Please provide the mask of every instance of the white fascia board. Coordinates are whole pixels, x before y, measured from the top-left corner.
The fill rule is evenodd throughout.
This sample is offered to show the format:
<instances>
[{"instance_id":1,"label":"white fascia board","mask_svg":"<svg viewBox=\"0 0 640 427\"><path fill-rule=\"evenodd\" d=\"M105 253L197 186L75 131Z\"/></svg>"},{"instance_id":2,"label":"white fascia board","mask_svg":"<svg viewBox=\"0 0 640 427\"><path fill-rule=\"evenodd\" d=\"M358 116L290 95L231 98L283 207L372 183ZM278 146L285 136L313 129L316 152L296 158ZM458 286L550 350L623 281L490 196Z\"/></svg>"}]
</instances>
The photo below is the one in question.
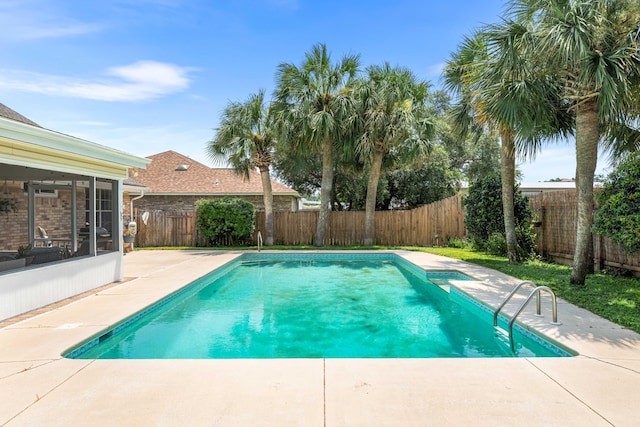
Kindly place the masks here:
<instances>
[{"instance_id":1,"label":"white fascia board","mask_svg":"<svg viewBox=\"0 0 640 427\"><path fill-rule=\"evenodd\" d=\"M0 137L33 144L52 149L68 152L79 155L86 156L121 165L128 167L145 168L151 161L148 159L130 154L88 141L43 128L36 127L0 117Z\"/></svg>"}]
</instances>

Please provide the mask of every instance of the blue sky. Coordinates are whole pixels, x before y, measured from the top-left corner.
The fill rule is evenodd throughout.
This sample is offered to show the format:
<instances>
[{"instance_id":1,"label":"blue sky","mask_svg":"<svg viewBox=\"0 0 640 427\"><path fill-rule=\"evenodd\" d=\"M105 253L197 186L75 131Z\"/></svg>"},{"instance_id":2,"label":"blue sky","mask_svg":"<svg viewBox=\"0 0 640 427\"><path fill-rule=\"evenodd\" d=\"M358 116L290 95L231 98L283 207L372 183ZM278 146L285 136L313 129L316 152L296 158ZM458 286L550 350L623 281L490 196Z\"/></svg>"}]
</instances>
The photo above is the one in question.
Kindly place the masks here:
<instances>
[{"instance_id":1,"label":"blue sky","mask_svg":"<svg viewBox=\"0 0 640 427\"><path fill-rule=\"evenodd\" d=\"M275 68L282 62L300 64L306 52L316 43L325 43L335 60L348 53L360 54L363 66L387 62L408 67L419 77L439 88L441 67L465 36L482 24L497 22L504 8L503 0L452 0L444 2L407 1L218 0L22 0L0 3L1 52L0 73L0 101L44 127L138 155L145 156L172 149L214 167L206 155L206 144L213 136L222 111L229 101L240 101L262 88L269 93L273 90ZM573 144L566 142L547 147L534 162L519 165L527 182L574 176L575 165ZM607 165L603 158L599 163L599 173Z\"/></svg>"}]
</instances>

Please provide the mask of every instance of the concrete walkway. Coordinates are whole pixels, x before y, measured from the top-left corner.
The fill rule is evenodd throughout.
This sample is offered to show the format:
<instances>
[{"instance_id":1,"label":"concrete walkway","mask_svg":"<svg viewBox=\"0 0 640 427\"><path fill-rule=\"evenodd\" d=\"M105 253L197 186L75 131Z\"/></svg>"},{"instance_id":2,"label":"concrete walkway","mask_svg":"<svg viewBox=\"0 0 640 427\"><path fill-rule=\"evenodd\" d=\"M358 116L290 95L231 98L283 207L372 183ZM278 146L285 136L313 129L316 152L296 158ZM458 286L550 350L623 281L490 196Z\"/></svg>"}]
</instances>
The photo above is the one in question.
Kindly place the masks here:
<instances>
[{"instance_id":1,"label":"concrete walkway","mask_svg":"<svg viewBox=\"0 0 640 427\"><path fill-rule=\"evenodd\" d=\"M560 300L558 310L562 326L550 325L549 303L543 297L544 319L533 316L534 304L520 317L525 325L538 330L581 354L571 358L465 359L306 359L244 360L69 360L61 357L62 352L241 254L238 252L136 251L125 256L125 275L133 279L0 330L0 426L327 426L460 426L464 425L573 426L640 426L640 336ZM463 291L495 307L519 280L478 266L429 254L399 251L400 255L425 268L456 269L479 280L456 283Z\"/></svg>"}]
</instances>

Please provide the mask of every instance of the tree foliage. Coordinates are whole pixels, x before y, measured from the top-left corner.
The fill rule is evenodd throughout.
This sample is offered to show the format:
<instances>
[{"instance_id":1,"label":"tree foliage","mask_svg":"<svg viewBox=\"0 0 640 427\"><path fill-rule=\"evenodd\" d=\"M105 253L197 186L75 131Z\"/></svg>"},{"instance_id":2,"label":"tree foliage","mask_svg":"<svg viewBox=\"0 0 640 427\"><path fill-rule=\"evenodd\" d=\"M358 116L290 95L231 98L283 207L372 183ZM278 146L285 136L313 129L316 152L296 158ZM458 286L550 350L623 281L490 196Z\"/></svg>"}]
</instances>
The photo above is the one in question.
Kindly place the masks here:
<instances>
[{"instance_id":1,"label":"tree foliage","mask_svg":"<svg viewBox=\"0 0 640 427\"><path fill-rule=\"evenodd\" d=\"M449 107L449 96L443 91L429 92L425 115L434 122L436 132L431 153L419 152L408 153L404 150L390 150L385 153L376 200L376 211L399 208L408 209L449 197L453 189L457 190L463 177L471 178L499 171L499 143L496 136L483 135L477 143L470 139L463 141L455 139L446 120L446 112ZM333 209L364 210L365 204L369 167L351 153L346 152L350 147L346 145L336 152L334 162L334 182L331 199ZM274 155L273 167L279 179L306 197L316 197L321 187L322 166L321 155L309 153L303 154L291 149L286 145L278 145Z\"/></svg>"},{"instance_id":2,"label":"tree foliage","mask_svg":"<svg viewBox=\"0 0 640 427\"><path fill-rule=\"evenodd\" d=\"M459 171L451 167L449 158L444 148L436 147L426 161L418 167L397 169L388 174L389 190L390 199L386 205L395 208L410 209L437 201L455 195L459 189L461 175Z\"/></svg>"},{"instance_id":3,"label":"tree foliage","mask_svg":"<svg viewBox=\"0 0 640 427\"><path fill-rule=\"evenodd\" d=\"M336 194L336 202L341 206L337 209L360 211L365 210L366 196L367 193L368 179L366 171L350 174L336 173L336 182L335 186ZM390 198L389 187L389 183L386 174L380 177L377 189L376 206L376 210L387 210Z\"/></svg>"},{"instance_id":4,"label":"tree foliage","mask_svg":"<svg viewBox=\"0 0 640 427\"><path fill-rule=\"evenodd\" d=\"M456 125L452 110L451 96L446 92L439 89L430 93L429 103L432 110L431 114L434 120L437 144L441 146L448 154L450 167L460 172L467 182L471 182L483 176L500 173L500 142L497 134L490 132L467 132L462 135L455 130ZM516 175L520 174L516 170Z\"/></svg>"},{"instance_id":5,"label":"tree foliage","mask_svg":"<svg viewBox=\"0 0 640 427\"><path fill-rule=\"evenodd\" d=\"M601 206L597 213L594 225L594 231L607 236L620 245L629 254L635 254L640 252L640 153L634 153L613 172L609 175L603 186L602 190L598 195L598 200Z\"/></svg>"},{"instance_id":6,"label":"tree foliage","mask_svg":"<svg viewBox=\"0 0 640 427\"><path fill-rule=\"evenodd\" d=\"M273 169L278 179L285 184L299 192L303 197L312 198L318 194L321 187L322 171L322 163L321 154L317 153L310 153L304 154L290 149L285 145L278 145L274 154Z\"/></svg>"},{"instance_id":7,"label":"tree foliage","mask_svg":"<svg viewBox=\"0 0 640 427\"><path fill-rule=\"evenodd\" d=\"M253 204L245 200L234 198L222 198L213 200L203 199L196 201L197 215L197 226L201 235L207 242L208 246L242 245L246 244L251 240L255 225L255 210Z\"/></svg>"}]
</instances>

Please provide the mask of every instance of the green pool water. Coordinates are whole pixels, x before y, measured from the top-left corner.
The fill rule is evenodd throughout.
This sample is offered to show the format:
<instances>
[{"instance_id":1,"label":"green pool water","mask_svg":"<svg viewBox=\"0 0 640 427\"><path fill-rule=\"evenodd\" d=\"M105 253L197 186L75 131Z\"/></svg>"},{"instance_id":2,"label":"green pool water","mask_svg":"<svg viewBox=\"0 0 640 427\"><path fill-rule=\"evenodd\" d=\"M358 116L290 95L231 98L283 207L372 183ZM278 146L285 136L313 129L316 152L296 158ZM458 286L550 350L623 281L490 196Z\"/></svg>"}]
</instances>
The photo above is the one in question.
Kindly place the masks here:
<instances>
[{"instance_id":1,"label":"green pool water","mask_svg":"<svg viewBox=\"0 0 640 427\"><path fill-rule=\"evenodd\" d=\"M511 350L508 339L493 328L491 314L450 286L450 281L470 279L457 272L426 272L392 254L337 256L332 254L268 255L246 255L175 294L153 307L102 333L68 352L67 357L87 359L226 358L391 358L569 356L567 352L539 338L515 330L515 351Z\"/></svg>"}]
</instances>

